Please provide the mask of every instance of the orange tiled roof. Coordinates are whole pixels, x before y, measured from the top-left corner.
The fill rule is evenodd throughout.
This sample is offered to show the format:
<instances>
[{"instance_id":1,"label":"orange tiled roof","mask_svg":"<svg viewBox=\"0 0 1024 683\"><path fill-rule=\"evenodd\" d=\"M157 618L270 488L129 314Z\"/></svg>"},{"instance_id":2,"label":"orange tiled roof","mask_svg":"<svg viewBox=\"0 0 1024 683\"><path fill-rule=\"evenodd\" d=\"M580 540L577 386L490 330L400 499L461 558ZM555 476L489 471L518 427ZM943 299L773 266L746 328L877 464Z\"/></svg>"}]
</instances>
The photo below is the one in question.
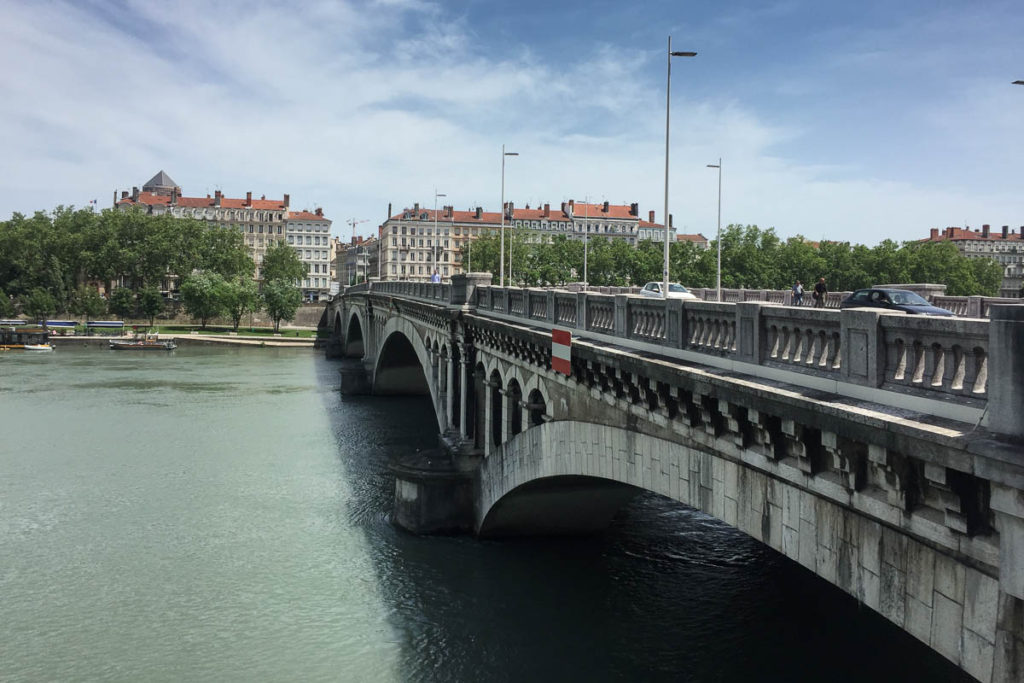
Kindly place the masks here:
<instances>
[{"instance_id":1,"label":"orange tiled roof","mask_svg":"<svg viewBox=\"0 0 1024 683\"><path fill-rule=\"evenodd\" d=\"M444 211L439 209L437 212L437 223L449 223L454 222L461 223L465 222L474 223L491 223L496 224L500 223L501 217L500 212L481 212L481 216L477 219L475 211L453 211L451 216L446 215ZM415 212L411 209L400 212L391 217L389 220L402 220L406 212L414 213L414 216L417 217L425 213L429 222L433 222L434 218L434 211L431 209L424 209L422 208Z\"/></svg>"},{"instance_id":2,"label":"orange tiled roof","mask_svg":"<svg viewBox=\"0 0 1024 683\"><path fill-rule=\"evenodd\" d=\"M573 213L576 218L586 217L595 218L611 218L634 221L637 217L630 213L630 205L610 205L608 213L603 210L603 204L586 204L576 203L573 208ZM437 209L437 222L456 222L501 223L501 213L483 211L478 219L475 211L452 211L449 216L444 209ZM562 211L561 205L548 209L549 215L545 215L545 208L514 208L512 218L507 220L538 220L561 221L569 220L568 214ZM421 207L419 209L407 208L393 216L388 220L402 220L406 213L414 214L411 220L425 214L431 223L434 219L434 209Z\"/></svg>"},{"instance_id":3,"label":"orange tiled roof","mask_svg":"<svg viewBox=\"0 0 1024 683\"><path fill-rule=\"evenodd\" d=\"M283 200L275 200L253 199L248 206L244 198L235 198L221 197L220 208L242 209L249 208L263 210L286 210ZM151 206L156 205L170 205L171 196L146 192L140 192L137 201L133 201L130 197L121 199L116 203L120 205L125 204L131 205L140 204ZM192 208L215 208L216 197L207 197L178 197L176 206Z\"/></svg>"},{"instance_id":4,"label":"orange tiled roof","mask_svg":"<svg viewBox=\"0 0 1024 683\"><path fill-rule=\"evenodd\" d=\"M327 219L322 215L318 215L315 213L304 210L300 211L294 212L289 212L286 217L289 220L310 220L321 221Z\"/></svg>"},{"instance_id":5,"label":"orange tiled roof","mask_svg":"<svg viewBox=\"0 0 1024 683\"><path fill-rule=\"evenodd\" d=\"M1024 227L1018 232L1008 232L1007 237L1003 237L1001 228L994 229L990 229L987 237L983 235L981 229L974 229L954 227L949 227L942 230L933 228L932 235L919 241L940 241L949 240L953 241L968 240L986 240L991 241L1000 240L1024 240Z\"/></svg>"},{"instance_id":6,"label":"orange tiled roof","mask_svg":"<svg viewBox=\"0 0 1024 683\"><path fill-rule=\"evenodd\" d=\"M701 234L677 234L677 241L702 242L708 242L708 239Z\"/></svg>"}]
</instances>

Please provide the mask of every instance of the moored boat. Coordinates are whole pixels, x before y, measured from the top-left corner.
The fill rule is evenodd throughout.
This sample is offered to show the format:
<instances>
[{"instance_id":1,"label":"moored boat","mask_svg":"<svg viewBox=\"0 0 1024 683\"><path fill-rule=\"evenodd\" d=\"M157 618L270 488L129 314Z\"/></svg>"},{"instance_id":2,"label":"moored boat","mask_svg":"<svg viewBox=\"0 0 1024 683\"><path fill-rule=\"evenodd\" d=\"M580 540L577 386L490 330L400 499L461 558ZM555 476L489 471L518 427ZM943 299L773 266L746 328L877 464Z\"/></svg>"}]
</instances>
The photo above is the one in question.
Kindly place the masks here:
<instances>
[{"instance_id":1,"label":"moored boat","mask_svg":"<svg viewBox=\"0 0 1024 683\"><path fill-rule=\"evenodd\" d=\"M113 339L109 341L110 348L114 350L173 350L177 347L173 340L160 340L158 334L154 333L136 333L132 339Z\"/></svg>"},{"instance_id":2,"label":"moored boat","mask_svg":"<svg viewBox=\"0 0 1024 683\"><path fill-rule=\"evenodd\" d=\"M45 350L53 350L49 342L49 334L47 330L37 327L16 326L0 327L0 349Z\"/></svg>"}]
</instances>

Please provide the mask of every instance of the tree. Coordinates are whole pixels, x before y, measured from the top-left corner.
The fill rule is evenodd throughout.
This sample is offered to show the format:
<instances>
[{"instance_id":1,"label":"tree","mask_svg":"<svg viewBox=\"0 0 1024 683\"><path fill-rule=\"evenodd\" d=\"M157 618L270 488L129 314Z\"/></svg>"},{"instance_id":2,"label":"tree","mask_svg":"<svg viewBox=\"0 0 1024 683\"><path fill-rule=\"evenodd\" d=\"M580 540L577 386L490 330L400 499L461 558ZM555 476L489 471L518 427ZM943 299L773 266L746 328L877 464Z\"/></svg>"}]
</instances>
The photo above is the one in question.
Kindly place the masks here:
<instances>
[{"instance_id":1,"label":"tree","mask_svg":"<svg viewBox=\"0 0 1024 683\"><path fill-rule=\"evenodd\" d=\"M267 249L264 256L261 269L261 278L265 283L274 280L282 280L290 284L300 280L307 275L306 267L301 261L295 249L282 242L279 242Z\"/></svg>"},{"instance_id":2,"label":"tree","mask_svg":"<svg viewBox=\"0 0 1024 683\"><path fill-rule=\"evenodd\" d=\"M495 231L478 236L473 240L466 240L462 249L462 260L468 272L471 263L473 272L490 272L493 276L492 283L498 286L499 262L498 253L500 248L499 237Z\"/></svg>"},{"instance_id":3,"label":"tree","mask_svg":"<svg viewBox=\"0 0 1024 683\"><path fill-rule=\"evenodd\" d=\"M106 311L107 303L95 288L87 285L80 285L75 291L71 304L71 311L77 315L83 316L87 321L101 315Z\"/></svg>"},{"instance_id":4,"label":"tree","mask_svg":"<svg viewBox=\"0 0 1024 683\"><path fill-rule=\"evenodd\" d=\"M971 267L976 281L978 284L978 290L972 293L990 296L995 296L1000 293L1003 277L1003 268L999 263L991 259L980 259L976 258L970 260Z\"/></svg>"},{"instance_id":5,"label":"tree","mask_svg":"<svg viewBox=\"0 0 1024 683\"><path fill-rule=\"evenodd\" d=\"M134 315L135 309L135 299L134 294L128 287L119 287L110 294L108 305L110 310L113 314L122 318L126 318Z\"/></svg>"},{"instance_id":6,"label":"tree","mask_svg":"<svg viewBox=\"0 0 1024 683\"><path fill-rule=\"evenodd\" d=\"M227 230L211 225L202 225L200 244L200 259L192 268L219 274L226 280L232 280L239 277L253 278L255 268L241 233L233 230ZM176 271L182 275L190 274L193 269ZM279 246L283 246L294 254L294 250L280 242Z\"/></svg>"},{"instance_id":7,"label":"tree","mask_svg":"<svg viewBox=\"0 0 1024 683\"><path fill-rule=\"evenodd\" d=\"M661 280L664 258L663 243L656 243L651 240L643 240L636 245L636 253L632 261L628 275L630 283L635 286L642 286L647 282ZM680 278L677 270L676 277L689 286L694 286L689 279ZM672 264L672 251L679 251L674 248L670 252L670 264ZM679 247L686 243L680 243L672 246Z\"/></svg>"},{"instance_id":8,"label":"tree","mask_svg":"<svg viewBox=\"0 0 1024 683\"><path fill-rule=\"evenodd\" d=\"M274 331L278 333L281 320L294 320L295 313L301 304L301 291L289 282L280 279L276 279L264 283L262 295L264 307L274 323Z\"/></svg>"},{"instance_id":9,"label":"tree","mask_svg":"<svg viewBox=\"0 0 1024 683\"><path fill-rule=\"evenodd\" d=\"M225 312L226 296L225 279L216 273L201 272L188 276L182 283L180 290L183 307L192 318L200 320L201 324L201 329L205 329L209 320Z\"/></svg>"},{"instance_id":10,"label":"tree","mask_svg":"<svg viewBox=\"0 0 1024 683\"><path fill-rule=\"evenodd\" d=\"M260 296L255 282L247 278L242 278L226 282L224 288L225 309L233 322L233 329L237 332L242 317L249 312L258 310L260 302Z\"/></svg>"},{"instance_id":11,"label":"tree","mask_svg":"<svg viewBox=\"0 0 1024 683\"><path fill-rule=\"evenodd\" d=\"M53 297L45 290L41 288L36 288L21 298L21 308L24 314L30 319L38 320L42 321L45 327L45 322L56 310L57 304Z\"/></svg>"},{"instance_id":12,"label":"tree","mask_svg":"<svg viewBox=\"0 0 1024 683\"><path fill-rule=\"evenodd\" d=\"M15 307L9 296L5 293L3 289L0 289L0 316L5 317L11 317L15 315L16 311Z\"/></svg>"},{"instance_id":13,"label":"tree","mask_svg":"<svg viewBox=\"0 0 1024 683\"><path fill-rule=\"evenodd\" d=\"M147 287L138 292L138 301L141 312L148 318L150 326L153 326L156 315L163 311L164 305L164 298L159 290L152 287Z\"/></svg>"}]
</instances>

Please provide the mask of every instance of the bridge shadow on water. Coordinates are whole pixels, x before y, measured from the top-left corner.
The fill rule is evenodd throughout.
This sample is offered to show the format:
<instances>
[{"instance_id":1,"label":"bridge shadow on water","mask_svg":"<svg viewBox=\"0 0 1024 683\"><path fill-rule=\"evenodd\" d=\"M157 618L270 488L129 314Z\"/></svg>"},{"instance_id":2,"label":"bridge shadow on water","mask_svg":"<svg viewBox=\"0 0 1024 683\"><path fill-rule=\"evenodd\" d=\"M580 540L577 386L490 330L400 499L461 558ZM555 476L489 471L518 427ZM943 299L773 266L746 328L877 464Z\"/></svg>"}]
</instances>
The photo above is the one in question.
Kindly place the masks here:
<instances>
[{"instance_id":1,"label":"bridge shadow on water","mask_svg":"<svg viewBox=\"0 0 1024 683\"><path fill-rule=\"evenodd\" d=\"M910 635L795 563L741 533L701 513L654 494L641 494L621 511L605 534L581 538L524 538L482 541L469 537L417 537L400 530L389 522L395 484L386 466L391 459L436 445L436 422L426 398L343 397L337 392L325 392L341 469L353 494L345 513L351 525L362 530L373 557L377 583L401 651L401 681L836 681L973 681ZM321 382L337 382L334 363L321 363Z\"/></svg>"}]
</instances>

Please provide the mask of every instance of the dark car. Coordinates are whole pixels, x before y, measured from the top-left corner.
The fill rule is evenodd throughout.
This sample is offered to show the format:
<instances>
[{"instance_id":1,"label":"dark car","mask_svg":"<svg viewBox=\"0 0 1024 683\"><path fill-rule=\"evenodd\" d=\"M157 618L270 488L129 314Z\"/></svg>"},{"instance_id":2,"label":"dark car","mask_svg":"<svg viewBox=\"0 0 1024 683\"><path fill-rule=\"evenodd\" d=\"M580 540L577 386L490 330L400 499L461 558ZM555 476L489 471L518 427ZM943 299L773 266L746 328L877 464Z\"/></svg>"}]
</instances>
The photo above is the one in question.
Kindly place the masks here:
<instances>
[{"instance_id":1,"label":"dark car","mask_svg":"<svg viewBox=\"0 0 1024 683\"><path fill-rule=\"evenodd\" d=\"M937 316L954 316L954 313L946 309L934 306L918 294L908 290L894 289L862 289L854 292L840 303L840 308L874 308L922 315Z\"/></svg>"}]
</instances>

